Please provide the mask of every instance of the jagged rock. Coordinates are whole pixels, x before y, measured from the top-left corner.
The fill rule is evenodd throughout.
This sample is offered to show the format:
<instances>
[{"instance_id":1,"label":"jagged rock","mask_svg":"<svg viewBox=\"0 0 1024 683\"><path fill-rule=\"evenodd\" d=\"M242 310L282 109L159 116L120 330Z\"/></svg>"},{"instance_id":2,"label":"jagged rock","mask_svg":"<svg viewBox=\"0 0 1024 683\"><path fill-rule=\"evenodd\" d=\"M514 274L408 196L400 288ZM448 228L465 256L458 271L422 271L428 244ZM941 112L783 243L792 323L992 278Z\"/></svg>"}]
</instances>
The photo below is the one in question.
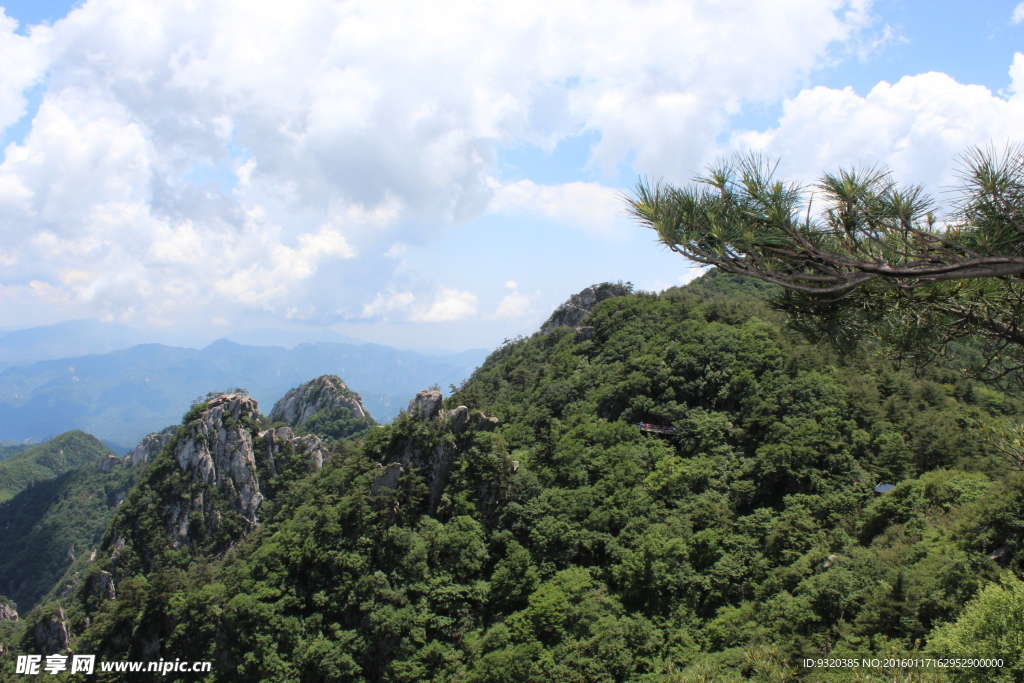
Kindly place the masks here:
<instances>
[{"instance_id":1,"label":"jagged rock","mask_svg":"<svg viewBox=\"0 0 1024 683\"><path fill-rule=\"evenodd\" d=\"M458 434L462 432L469 423L469 409L465 406L458 406L457 408L450 410L445 413L445 417L449 422L451 430L454 434Z\"/></svg>"},{"instance_id":2,"label":"jagged rock","mask_svg":"<svg viewBox=\"0 0 1024 683\"><path fill-rule=\"evenodd\" d=\"M135 448L123 458L123 467L137 466L152 460L177 433L178 425L170 426L159 432L152 433L143 438Z\"/></svg>"},{"instance_id":3,"label":"jagged rock","mask_svg":"<svg viewBox=\"0 0 1024 683\"><path fill-rule=\"evenodd\" d=\"M417 393L415 397L411 400L407 411L410 416L417 419L426 420L431 420L438 416L442 406L442 394L438 391L425 390Z\"/></svg>"},{"instance_id":4,"label":"jagged rock","mask_svg":"<svg viewBox=\"0 0 1024 683\"><path fill-rule=\"evenodd\" d=\"M0 621L16 621L20 618L17 612L15 603L0 596Z\"/></svg>"},{"instance_id":5,"label":"jagged rock","mask_svg":"<svg viewBox=\"0 0 1024 683\"><path fill-rule=\"evenodd\" d=\"M436 510L448 481L459 450L458 441L443 441L431 449L424 449L414 440L408 440L398 457L384 468L374 482L371 492L375 493L385 488L394 489L402 472L415 469L423 476L428 488L427 512L432 515ZM439 391L420 391L410 403L408 413L415 420L439 420L455 436L466 431L467 427L475 431L493 431L499 424L498 419L478 413L471 414L465 405L441 413L442 397Z\"/></svg>"},{"instance_id":6,"label":"jagged rock","mask_svg":"<svg viewBox=\"0 0 1024 683\"><path fill-rule=\"evenodd\" d=\"M296 438L290 428L286 427L271 429L259 434L272 472L276 477L277 471L276 458L280 452L282 442L291 444L295 451L304 455L316 469L321 469L329 456L329 451L320 438L314 435L309 435L302 437Z\"/></svg>"},{"instance_id":7,"label":"jagged rock","mask_svg":"<svg viewBox=\"0 0 1024 683\"><path fill-rule=\"evenodd\" d=\"M94 586L94 590L101 594L105 594L109 600L116 600L115 586L112 575L109 571L100 571L95 580Z\"/></svg>"},{"instance_id":8,"label":"jagged rock","mask_svg":"<svg viewBox=\"0 0 1024 683\"><path fill-rule=\"evenodd\" d=\"M349 389L339 377L332 375L324 375L301 385L289 391L274 406L269 416L270 422L284 422L293 427L299 427L311 417L324 410L331 411L341 408L351 411L355 417L364 418L368 416L362 405L360 396Z\"/></svg>"},{"instance_id":9,"label":"jagged rock","mask_svg":"<svg viewBox=\"0 0 1024 683\"><path fill-rule=\"evenodd\" d=\"M296 450L301 453L313 464L316 469L320 469L329 456L329 451L323 444L319 437L311 435L292 440Z\"/></svg>"},{"instance_id":10,"label":"jagged rock","mask_svg":"<svg viewBox=\"0 0 1024 683\"><path fill-rule=\"evenodd\" d=\"M73 562L76 559L74 549L74 545L70 546L67 552L67 558L69 562Z\"/></svg>"},{"instance_id":11,"label":"jagged rock","mask_svg":"<svg viewBox=\"0 0 1024 683\"><path fill-rule=\"evenodd\" d=\"M119 558L121 554L121 551L125 545L125 541L122 537L118 536L113 543L110 558L111 560L116 562Z\"/></svg>"},{"instance_id":12,"label":"jagged rock","mask_svg":"<svg viewBox=\"0 0 1024 683\"><path fill-rule=\"evenodd\" d=\"M546 334L558 327L568 326L576 328L595 305L604 300L628 295L633 291L632 283L604 283L586 288L577 294L573 295L556 309L541 328L541 332Z\"/></svg>"},{"instance_id":13,"label":"jagged rock","mask_svg":"<svg viewBox=\"0 0 1024 683\"><path fill-rule=\"evenodd\" d=\"M498 427L500 423L497 417L489 417L481 413L477 413L474 417L472 428L474 431L487 432L493 432Z\"/></svg>"},{"instance_id":14,"label":"jagged rock","mask_svg":"<svg viewBox=\"0 0 1024 683\"><path fill-rule=\"evenodd\" d=\"M37 650L46 655L67 651L71 638L71 633L66 616L62 608L58 606L55 613L37 622L34 628L33 633Z\"/></svg>"},{"instance_id":15,"label":"jagged rock","mask_svg":"<svg viewBox=\"0 0 1024 683\"><path fill-rule=\"evenodd\" d=\"M111 454L102 459L98 464L99 469L104 473L108 473L112 471L114 467L122 464L120 459L116 456Z\"/></svg>"},{"instance_id":16,"label":"jagged rock","mask_svg":"<svg viewBox=\"0 0 1024 683\"><path fill-rule=\"evenodd\" d=\"M73 575L71 580L62 587L58 593L58 598L65 598L71 595L77 587L79 582L79 572L75 572Z\"/></svg>"},{"instance_id":17,"label":"jagged rock","mask_svg":"<svg viewBox=\"0 0 1024 683\"><path fill-rule=\"evenodd\" d=\"M238 512L252 525L256 525L258 511L263 499L259 489L252 437L242 422L244 418L253 419L258 416L258 404L254 399L238 394L225 394L217 397L209 402L207 409L196 419L185 426L185 432L175 445L173 456L183 471L192 475L195 479L220 488L235 505ZM189 511L181 511L186 520Z\"/></svg>"},{"instance_id":18,"label":"jagged rock","mask_svg":"<svg viewBox=\"0 0 1024 683\"><path fill-rule=\"evenodd\" d=\"M589 340L593 339L594 335L594 328L591 326L582 326L576 328L576 340L577 342Z\"/></svg>"},{"instance_id":19,"label":"jagged rock","mask_svg":"<svg viewBox=\"0 0 1024 683\"><path fill-rule=\"evenodd\" d=\"M371 487L371 494L377 494L383 489L387 489L394 490L397 486L398 481L400 476L404 471L400 463L394 462L385 467L382 465L378 464L378 473Z\"/></svg>"}]
</instances>

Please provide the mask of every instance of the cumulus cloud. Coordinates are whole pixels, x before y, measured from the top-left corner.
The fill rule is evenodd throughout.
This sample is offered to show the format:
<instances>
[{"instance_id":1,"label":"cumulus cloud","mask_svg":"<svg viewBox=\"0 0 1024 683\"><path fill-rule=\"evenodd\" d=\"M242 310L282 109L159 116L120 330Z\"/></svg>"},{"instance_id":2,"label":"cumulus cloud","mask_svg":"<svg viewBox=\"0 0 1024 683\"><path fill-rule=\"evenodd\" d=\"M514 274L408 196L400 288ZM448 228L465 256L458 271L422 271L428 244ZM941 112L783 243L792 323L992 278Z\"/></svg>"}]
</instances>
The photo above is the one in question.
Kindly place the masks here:
<instances>
[{"instance_id":1,"label":"cumulus cloud","mask_svg":"<svg viewBox=\"0 0 1024 683\"><path fill-rule=\"evenodd\" d=\"M591 182L541 187L529 181L507 184L495 178L497 151L503 145L537 145L550 149L561 139L590 132L597 138L590 165L611 170L627 162L646 173L684 178L714 150L714 139L745 103L781 98L841 46L857 43L868 21L869 0L728 0L712 3L689 0L450 1L438 4L396 0L295 0L287 9L269 0L169 0L164 2L88 1L54 24L19 35L13 20L0 14L0 126L7 128L26 113L26 89L41 83L42 100L25 139L7 147L0 168L0 231L3 301L61 301L82 313L168 324L256 311L271 316L299 315L325 323L341 311L361 308L371 292L389 291L399 244L420 245L487 211L534 212L596 234L614 234L619 205L612 191ZM430 322L474 314L476 303L467 292L445 291L409 317ZM404 299L381 298L380 311L398 311ZM71 269L91 275L68 279Z\"/></svg>"},{"instance_id":2,"label":"cumulus cloud","mask_svg":"<svg viewBox=\"0 0 1024 683\"><path fill-rule=\"evenodd\" d=\"M630 228L629 222L625 219L620 191L594 182L574 182L555 185L538 185L527 179L498 186L489 209L494 212L513 215L522 214L539 216L572 226L594 236L611 237L621 230Z\"/></svg>"},{"instance_id":3,"label":"cumulus cloud","mask_svg":"<svg viewBox=\"0 0 1024 683\"><path fill-rule=\"evenodd\" d=\"M477 297L471 293L442 287L428 309L421 311L413 311L409 319L415 322L446 322L459 320L476 314Z\"/></svg>"},{"instance_id":4,"label":"cumulus cloud","mask_svg":"<svg viewBox=\"0 0 1024 683\"><path fill-rule=\"evenodd\" d=\"M733 150L759 150L781 159L780 174L813 182L821 172L858 164L884 163L892 168L899 182L924 184L934 192L955 183L956 159L970 146L1002 145L1011 140L1024 140L1024 54L1016 53L1010 68L1009 97L1002 97L981 86L961 84L946 74L935 72L905 77L893 84L881 82L862 98L850 88L839 90L822 87L806 89L786 102L778 126L764 131L746 131L735 134L730 142Z\"/></svg>"},{"instance_id":5,"label":"cumulus cloud","mask_svg":"<svg viewBox=\"0 0 1024 683\"><path fill-rule=\"evenodd\" d=\"M1024 1L1016 6L1013 12L1011 19L1011 23L1018 24L1024 21Z\"/></svg>"},{"instance_id":6,"label":"cumulus cloud","mask_svg":"<svg viewBox=\"0 0 1024 683\"><path fill-rule=\"evenodd\" d=\"M477 297L469 292L441 286L431 301L425 302L409 292L400 292L378 293L372 302L363 307L361 317L375 319L403 320L413 322L449 322L471 317L477 313Z\"/></svg>"},{"instance_id":7,"label":"cumulus cloud","mask_svg":"<svg viewBox=\"0 0 1024 683\"><path fill-rule=\"evenodd\" d=\"M512 319L521 318L525 316L530 312L531 298L517 291L513 291L501 299L497 306L494 315L495 319Z\"/></svg>"}]
</instances>

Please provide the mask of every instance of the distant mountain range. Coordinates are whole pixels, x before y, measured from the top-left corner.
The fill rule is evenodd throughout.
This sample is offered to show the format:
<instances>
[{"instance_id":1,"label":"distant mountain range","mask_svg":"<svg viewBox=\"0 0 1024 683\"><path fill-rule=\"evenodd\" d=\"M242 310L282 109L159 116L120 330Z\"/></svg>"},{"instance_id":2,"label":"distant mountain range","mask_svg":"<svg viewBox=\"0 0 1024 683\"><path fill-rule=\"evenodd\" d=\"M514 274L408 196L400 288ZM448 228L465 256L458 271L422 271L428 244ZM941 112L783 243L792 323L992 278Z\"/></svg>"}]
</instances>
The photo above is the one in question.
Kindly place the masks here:
<instances>
[{"instance_id":1,"label":"distant mountain range","mask_svg":"<svg viewBox=\"0 0 1024 683\"><path fill-rule=\"evenodd\" d=\"M0 439L36 440L77 428L127 450L146 434L178 422L193 400L207 392L239 387L247 389L266 413L286 391L324 373L337 375L362 396L364 406L382 423L397 415L415 393L434 384L446 386L463 382L488 353L482 349L447 355L428 355L371 344L320 343L302 344L292 349L272 346L247 346L223 338L199 350L155 344L139 344L121 349L12 366L0 372ZM38 332L35 336L13 332L0 336L0 344L18 334L20 341L2 348L24 354L28 348L52 353L74 346L66 342L59 344ZM98 334L80 343L112 344L120 339Z\"/></svg>"}]
</instances>

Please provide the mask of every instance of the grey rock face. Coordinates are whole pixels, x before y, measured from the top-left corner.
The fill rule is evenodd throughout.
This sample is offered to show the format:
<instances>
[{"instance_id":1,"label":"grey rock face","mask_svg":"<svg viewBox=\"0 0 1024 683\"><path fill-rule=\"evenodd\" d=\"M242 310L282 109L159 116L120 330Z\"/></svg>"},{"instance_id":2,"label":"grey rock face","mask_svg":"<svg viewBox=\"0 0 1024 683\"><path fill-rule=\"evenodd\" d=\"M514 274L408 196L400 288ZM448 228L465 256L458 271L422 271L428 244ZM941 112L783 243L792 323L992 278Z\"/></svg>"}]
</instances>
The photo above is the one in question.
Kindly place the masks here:
<instances>
[{"instance_id":1,"label":"grey rock face","mask_svg":"<svg viewBox=\"0 0 1024 683\"><path fill-rule=\"evenodd\" d=\"M242 423L242 418L255 418L258 414L257 402L252 398L236 394L226 394L213 399L206 410L195 420L185 426L185 433L175 446L173 456L183 471L192 475L195 479L220 488L234 503L239 513L252 525L257 524L257 514L263 499L259 489L252 436ZM186 510L183 517L189 517Z\"/></svg>"},{"instance_id":2,"label":"grey rock face","mask_svg":"<svg viewBox=\"0 0 1024 683\"><path fill-rule=\"evenodd\" d=\"M116 596L114 581L111 573L107 571L101 571L95 580L95 590L99 593L107 596L108 600L114 600Z\"/></svg>"},{"instance_id":3,"label":"grey rock face","mask_svg":"<svg viewBox=\"0 0 1024 683\"><path fill-rule=\"evenodd\" d=\"M282 444L290 444L299 453L303 454L315 469L320 469L329 457L329 451L318 436L312 435L296 438L290 428L285 427L270 429L260 433L259 435L273 474L277 474L276 458L280 453Z\"/></svg>"},{"instance_id":4,"label":"grey rock face","mask_svg":"<svg viewBox=\"0 0 1024 683\"><path fill-rule=\"evenodd\" d=\"M105 473L111 472L115 466L121 465L121 460L117 457L113 455L108 455L99 462L98 466L101 471Z\"/></svg>"},{"instance_id":5,"label":"grey rock face","mask_svg":"<svg viewBox=\"0 0 1024 683\"><path fill-rule=\"evenodd\" d=\"M177 432L178 426L170 426L159 432L152 433L143 438L135 448L124 457L123 463L124 467L136 466L152 460L174 436Z\"/></svg>"},{"instance_id":6,"label":"grey rock face","mask_svg":"<svg viewBox=\"0 0 1024 683\"><path fill-rule=\"evenodd\" d=\"M452 433L458 434L464 431L469 422L469 409L465 406L458 406L457 408L447 411L445 415L449 422Z\"/></svg>"},{"instance_id":7,"label":"grey rock face","mask_svg":"<svg viewBox=\"0 0 1024 683\"><path fill-rule=\"evenodd\" d=\"M596 304L607 299L624 296L633 291L631 283L604 283L586 288L577 294L573 295L556 309L542 327L541 332L546 334L556 328L564 326L577 327Z\"/></svg>"},{"instance_id":8,"label":"grey rock face","mask_svg":"<svg viewBox=\"0 0 1024 683\"><path fill-rule=\"evenodd\" d=\"M357 417L366 418L367 414L362 405L359 395L351 391L339 377L331 375L324 375L301 385L289 391L274 406L269 416L271 422L284 422L293 427L298 427L315 414L324 410L334 410L340 408L348 409Z\"/></svg>"},{"instance_id":9,"label":"grey rock face","mask_svg":"<svg viewBox=\"0 0 1024 683\"><path fill-rule=\"evenodd\" d=\"M408 409L408 414L414 418L424 420L432 420L439 414L443 400L441 392L437 391L429 391L425 390L417 393L415 397L411 400Z\"/></svg>"},{"instance_id":10,"label":"grey rock face","mask_svg":"<svg viewBox=\"0 0 1024 683\"><path fill-rule=\"evenodd\" d=\"M54 614L41 620L35 625L33 633L37 649L44 654L52 654L67 651L71 638L71 633L66 616L62 608L58 607Z\"/></svg>"},{"instance_id":11,"label":"grey rock face","mask_svg":"<svg viewBox=\"0 0 1024 683\"><path fill-rule=\"evenodd\" d=\"M385 467L382 465L378 464L378 473L371 487L371 494L376 494L384 489L388 489L392 490L396 488L400 476L404 471L400 463L394 462Z\"/></svg>"},{"instance_id":12,"label":"grey rock face","mask_svg":"<svg viewBox=\"0 0 1024 683\"><path fill-rule=\"evenodd\" d=\"M497 417L489 417L481 413L477 413L473 422L472 428L474 431L485 432L493 432L498 427L500 423Z\"/></svg>"},{"instance_id":13,"label":"grey rock face","mask_svg":"<svg viewBox=\"0 0 1024 683\"><path fill-rule=\"evenodd\" d=\"M17 621L19 617L14 604L8 600L0 598L0 621Z\"/></svg>"},{"instance_id":14,"label":"grey rock face","mask_svg":"<svg viewBox=\"0 0 1024 683\"><path fill-rule=\"evenodd\" d=\"M593 339L594 335L594 328L591 326L582 326L576 328L576 340L579 342Z\"/></svg>"},{"instance_id":15,"label":"grey rock face","mask_svg":"<svg viewBox=\"0 0 1024 683\"><path fill-rule=\"evenodd\" d=\"M316 469L321 469L329 454L327 449L316 435L308 435L292 441L298 451L304 454L307 459L311 462Z\"/></svg>"},{"instance_id":16,"label":"grey rock face","mask_svg":"<svg viewBox=\"0 0 1024 683\"><path fill-rule=\"evenodd\" d=\"M455 461L459 454L458 441L443 441L431 449L424 449L415 440L409 440L396 460L384 466L373 483L371 492L376 493L384 489L395 489L402 473L414 469L419 471L426 481L429 491L427 506L427 514L433 514L436 510L449 479ZM440 422L439 426L457 436L469 428L473 431L493 431L499 424L497 418L477 413L471 417L467 406L459 406L449 411L441 412L442 396L438 391L421 391L410 403L408 414L414 419Z\"/></svg>"}]
</instances>

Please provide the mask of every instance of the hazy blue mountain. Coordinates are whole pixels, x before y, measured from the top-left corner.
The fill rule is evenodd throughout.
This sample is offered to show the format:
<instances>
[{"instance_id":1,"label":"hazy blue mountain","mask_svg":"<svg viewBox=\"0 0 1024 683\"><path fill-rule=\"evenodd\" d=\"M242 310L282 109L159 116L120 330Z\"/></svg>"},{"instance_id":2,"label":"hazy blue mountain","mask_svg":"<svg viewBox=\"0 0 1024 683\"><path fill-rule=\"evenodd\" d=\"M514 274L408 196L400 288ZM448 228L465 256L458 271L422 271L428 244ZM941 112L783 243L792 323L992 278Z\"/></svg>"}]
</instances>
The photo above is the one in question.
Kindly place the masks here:
<instances>
[{"instance_id":1,"label":"hazy blue mountain","mask_svg":"<svg viewBox=\"0 0 1024 683\"><path fill-rule=\"evenodd\" d=\"M144 334L132 328L119 324L105 323L95 319L68 320L55 324L14 331L0 330L0 368L41 360L80 356L91 353L104 353L117 349L123 349L147 341Z\"/></svg>"},{"instance_id":2,"label":"hazy blue mountain","mask_svg":"<svg viewBox=\"0 0 1024 683\"><path fill-rule=\"evenodd\" d=\"M226 339L245 345L278 346L289 349L304 343L316 343L320 342L359 345L367 343L360 339L340 334L328 329L302 329L288 330L265 328L227 333Z\"/></svg>"},{"instance_id":3,"label":"hazy blue mountain","mask_svg":"<svg viewBox=\"0 0 1024 683\"><path fill-rule=\"evenodd\" d=\"M435 384L458 384L471 373L486 351L471 351L449 356L428 356L372 344L304 343L292 349L267 346L248 346L221 339L200 350L148 343L106 353L43 361L0 371L0 439L42 438L72 429L81 429L114 444L130 445L152 431L177 423L193 399L208 392L236 387L247 388L264 412L269 412L274 402L288 390L324 373L337 375L362 396L364 407L380 422L388 421L420 390Z\"/></svg>"}]
</instances>

